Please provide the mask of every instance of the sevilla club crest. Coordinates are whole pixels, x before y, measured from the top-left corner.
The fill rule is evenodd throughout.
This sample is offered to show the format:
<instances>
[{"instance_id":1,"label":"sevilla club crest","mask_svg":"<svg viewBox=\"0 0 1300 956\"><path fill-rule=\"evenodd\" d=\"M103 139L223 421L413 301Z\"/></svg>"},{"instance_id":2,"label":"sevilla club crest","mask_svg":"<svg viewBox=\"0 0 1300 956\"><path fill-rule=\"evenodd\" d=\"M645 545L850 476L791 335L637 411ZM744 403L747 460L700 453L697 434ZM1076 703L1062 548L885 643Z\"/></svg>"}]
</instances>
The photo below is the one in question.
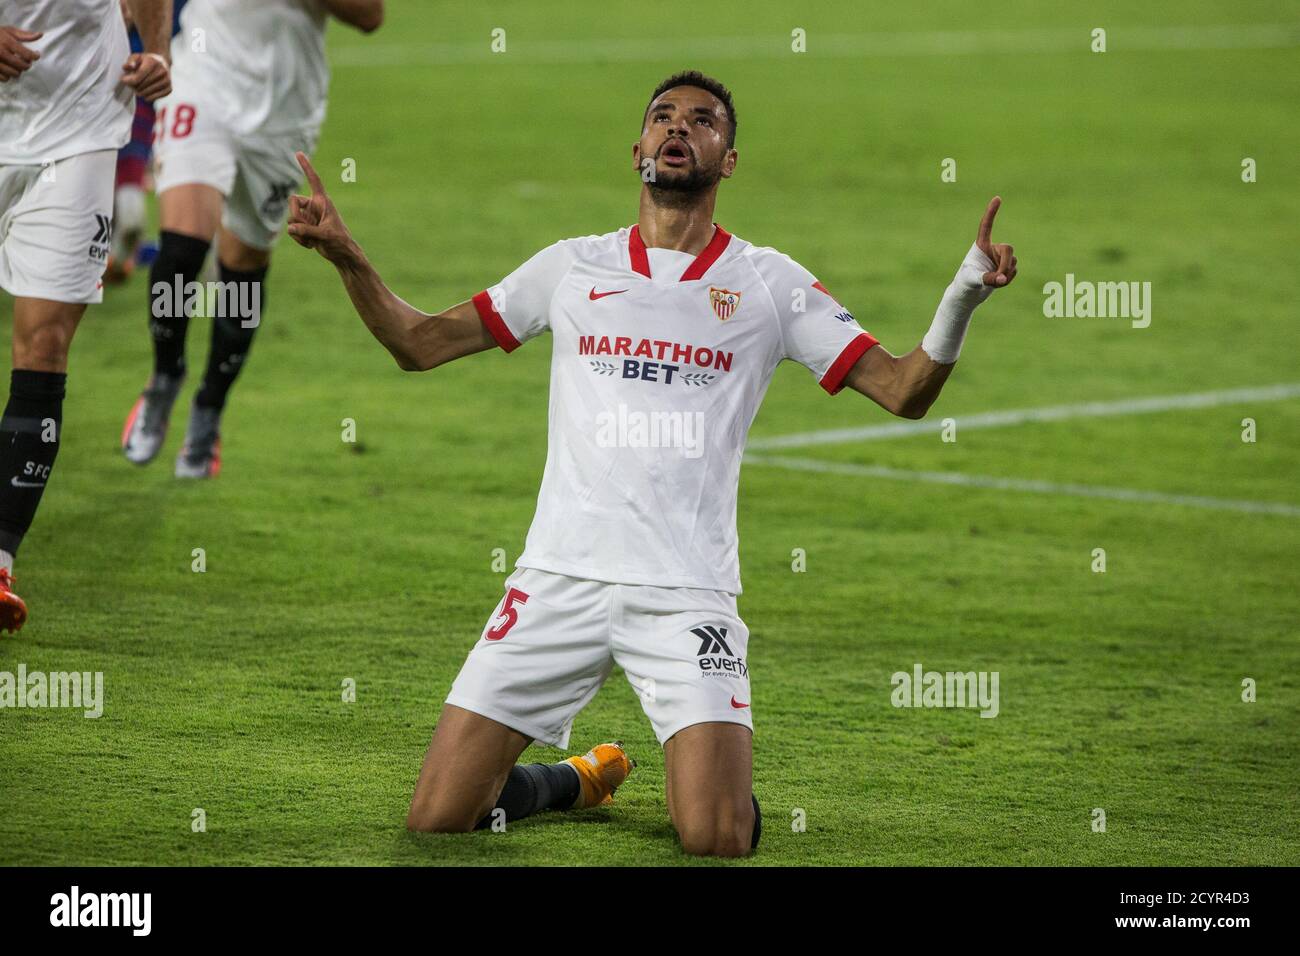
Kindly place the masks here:
<instances>
[{"instance_id":1,"label":"sevilla club crest","mask_svg":"<svg viewBox=\"0 0 1300 956\"><path fill-rule=\"evenodd\" d=\"M742 293L710 286L709 291L709 299L713 310L720 320L726 320L732 316L738 308Z\"/></svg>"}]
</instances>

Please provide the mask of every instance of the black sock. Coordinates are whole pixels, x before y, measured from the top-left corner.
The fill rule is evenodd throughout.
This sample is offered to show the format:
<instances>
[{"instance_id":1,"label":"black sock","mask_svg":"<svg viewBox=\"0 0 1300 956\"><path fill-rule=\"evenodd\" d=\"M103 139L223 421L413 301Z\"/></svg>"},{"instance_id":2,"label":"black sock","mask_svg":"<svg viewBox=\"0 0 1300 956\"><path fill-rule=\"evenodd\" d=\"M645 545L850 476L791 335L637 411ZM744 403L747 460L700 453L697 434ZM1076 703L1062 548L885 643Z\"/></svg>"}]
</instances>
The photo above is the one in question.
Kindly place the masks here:
<instances>
[{"instance_id":1,"label":"black sock","mask_svg":"<svg viewBox=\"0 0 1300 956\"><path fill-rule=\"evenodd\" d=\"M61 435L61 414L67 375L62 373L15 369L11 373L10 394L0 424L0 549L15 554L34 517L57 454Z\"/></svg>"},{"instance_id":2,"label":"black sock","mask_svg":"<svg viewBox=\"0 0 1300 956\"><path fill-rule=\"evenodd\" d=\"M220 264L221 283L230 283L218 298L208 362L202 386L195 399L195 405L222 410L229 391L242 369L260 320L265 300L264 280L268 270L264 268L250 271L237 271Z\"/></svg>"},{"instance_id":3,"label":"black sock","mask_svg":"<svg viewBox=\"0 0 1300 956\"><path fill-rule=\"evenodd\" d=\"M569 809L579 797L580 783L576 769L565 763L519 765L513 767L496 804L496 809L502 810L506 821L514 821L544 810ZM495 810L486 816L476 825L475 829L489 829L494 821Z\"/></svg>"},{"instance_id":4,"label":"black sock","mask_svg":"<svg viewBox=\"0 0 1300 956\"><path fill-rule=\"evenodd\" d=\"M160 236L159 252L151 267L149 288L150 314L149 327L154 346L155 372L175 376L183 375L185 368L185 341L189 320L186 286L197 278L211 243L191 236L164 230ZM166 288L155 296L154 289L161 283Z\"/></svg>"},{"instance_id":5,"label":"black sock","mask_svg":"<svg viewBox=\"0 0 1300 956\"><path fill-rule=\"evenodd\" d=\"M751 849L757 848L761 835L761 810L755 795L751 793L751 797L755 815L755 819L752 834Z\"/></svg>"}]
</instances>

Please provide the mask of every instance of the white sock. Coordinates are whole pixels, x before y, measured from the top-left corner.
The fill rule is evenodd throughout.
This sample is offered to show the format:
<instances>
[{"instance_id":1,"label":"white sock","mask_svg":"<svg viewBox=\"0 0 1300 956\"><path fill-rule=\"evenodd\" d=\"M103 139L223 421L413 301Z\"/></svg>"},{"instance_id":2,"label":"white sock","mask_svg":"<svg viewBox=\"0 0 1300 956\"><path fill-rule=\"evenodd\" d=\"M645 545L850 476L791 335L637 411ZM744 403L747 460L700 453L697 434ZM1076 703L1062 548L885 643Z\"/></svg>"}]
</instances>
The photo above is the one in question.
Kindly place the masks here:
<instances>
[{"instance_id":1,"label":"white sock","mask_svg":"<svg viewBox=\"0 0 1300 956\"><path fill-rule=\"evenodd\" d=\"M13 565L15 560L12 554L0 548L0 570L7 570L12 572Z\"/></svg>"}]
</instances>

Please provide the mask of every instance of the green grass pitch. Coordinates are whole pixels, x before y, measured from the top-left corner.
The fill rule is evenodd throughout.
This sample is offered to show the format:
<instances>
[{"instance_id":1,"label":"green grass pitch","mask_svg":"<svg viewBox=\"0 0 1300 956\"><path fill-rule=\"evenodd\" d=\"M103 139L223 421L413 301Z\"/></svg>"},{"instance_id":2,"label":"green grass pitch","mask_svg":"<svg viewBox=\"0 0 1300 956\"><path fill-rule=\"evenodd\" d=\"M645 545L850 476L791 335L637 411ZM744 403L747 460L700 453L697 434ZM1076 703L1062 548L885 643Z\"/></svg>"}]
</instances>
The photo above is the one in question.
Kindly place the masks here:
<instances>
[{"instance_id":1,"label":"green grass pitch","mask_svg":"<svg viewBox=\"0 0 1300 956\"><path fill-rule=\"evenodd\" d=\"M961 431L965 414L1300 382L1296 252L1300 239L1297 47L1268 41L1296 17L1291 3L1032 4L744 5L591 3L560 5L390 3L388 23L371 38L332 25L333 90L316 160L350 226L395 291L427 310L465 299L556 238L614 230L635 220L638 183L629 156L648 91L668 72L690 66L718 74L738 97L740 168L719 196L718 220L746 240L779 248L811 268L894 353L917 344L993 193L1005 197L993 237L1016 244L1020 278L979 310L959 366L931 417L959 420L956 443L934 433L772 452L819 461L1300 505L1300 399ZM574 752L618 737L640 764L611 808L524 820L503 834L409 835L402 826L411 789L443 696L501 591L491 552L520 553L544 462L549 339L417 375L400 372L354 315L330 267L286 240L271 267L265 324L225 419L224 472L215 482L179 484L169 474L181 428L152 467L135 469L116 450L122 420L148 373L144 274L89 311L73 349L61 460L16 572L32 618L21 635L0 640L0 669L103 671L107 703L98 721L67 710L0 710L0 864L685 864L664 808L662 752L620 671L575 723ZM762 849L742 864L1300 864L1300 516L753 466L743 470L739 523L754 697L755 787L766 817ZM751 437L884 424L889 416L852 392L828 399L801 367L780 367ZM890 674L924 668L1000 672L1000 713L892 707ZM1152 323L1044 317L1042 286L1065 278L1152 282ZM208 323L191 328L189 402L206 352ZM1107 30L1107 52L1090 52L1092 29ZM806 30L807 53L790 52L793 29ZM1257 442L1240 440L1244 417L1257 420ZM207 573L191 572L192 549L205 549ZM943 159L957 160L957 182L941 182ZM506 52L490 52L492 29L505 29ZM1091 571L1093 549L1106 549L1107 572ZM358 442L341 441L343 419L355 419ZM339 182L346 159L356 160L356 183ZM1243 678L1257 682L1257 701L1241 700Z\"/></svg>"}]
</instances>

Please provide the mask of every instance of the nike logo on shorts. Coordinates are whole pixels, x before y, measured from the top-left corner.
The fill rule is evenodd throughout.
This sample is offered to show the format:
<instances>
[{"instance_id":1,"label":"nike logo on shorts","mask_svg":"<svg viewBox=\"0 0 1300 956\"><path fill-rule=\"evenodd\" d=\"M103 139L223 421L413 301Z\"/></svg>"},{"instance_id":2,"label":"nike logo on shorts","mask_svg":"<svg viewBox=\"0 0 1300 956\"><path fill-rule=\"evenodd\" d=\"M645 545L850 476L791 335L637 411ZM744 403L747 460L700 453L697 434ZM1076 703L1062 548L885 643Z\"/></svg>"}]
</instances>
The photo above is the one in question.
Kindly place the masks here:
<instances>
[{"instance_id":1,"label":"nike logo on shorts","mask_svg":"<svg viewBox=\"0 0 1300 956\"><path fill-rule=\"evenodd\" d=\"M46 484L42 482L37 483L20 481L17 477L11 477L11 484L13 487L24 488L43 488Z\"/></svg>"},{"instance_id":2,"label":"nike logo on shorts","mask_svg":"<svg viewBox=\"0 0 1300 956\"><path fill-rule=\"evenodd\" d=\"M731 698L731 706L736 709L743 709L748 707L751 705L748 703L742 703L737 701L734 695Z\"/></svg>"}]
</instances>

